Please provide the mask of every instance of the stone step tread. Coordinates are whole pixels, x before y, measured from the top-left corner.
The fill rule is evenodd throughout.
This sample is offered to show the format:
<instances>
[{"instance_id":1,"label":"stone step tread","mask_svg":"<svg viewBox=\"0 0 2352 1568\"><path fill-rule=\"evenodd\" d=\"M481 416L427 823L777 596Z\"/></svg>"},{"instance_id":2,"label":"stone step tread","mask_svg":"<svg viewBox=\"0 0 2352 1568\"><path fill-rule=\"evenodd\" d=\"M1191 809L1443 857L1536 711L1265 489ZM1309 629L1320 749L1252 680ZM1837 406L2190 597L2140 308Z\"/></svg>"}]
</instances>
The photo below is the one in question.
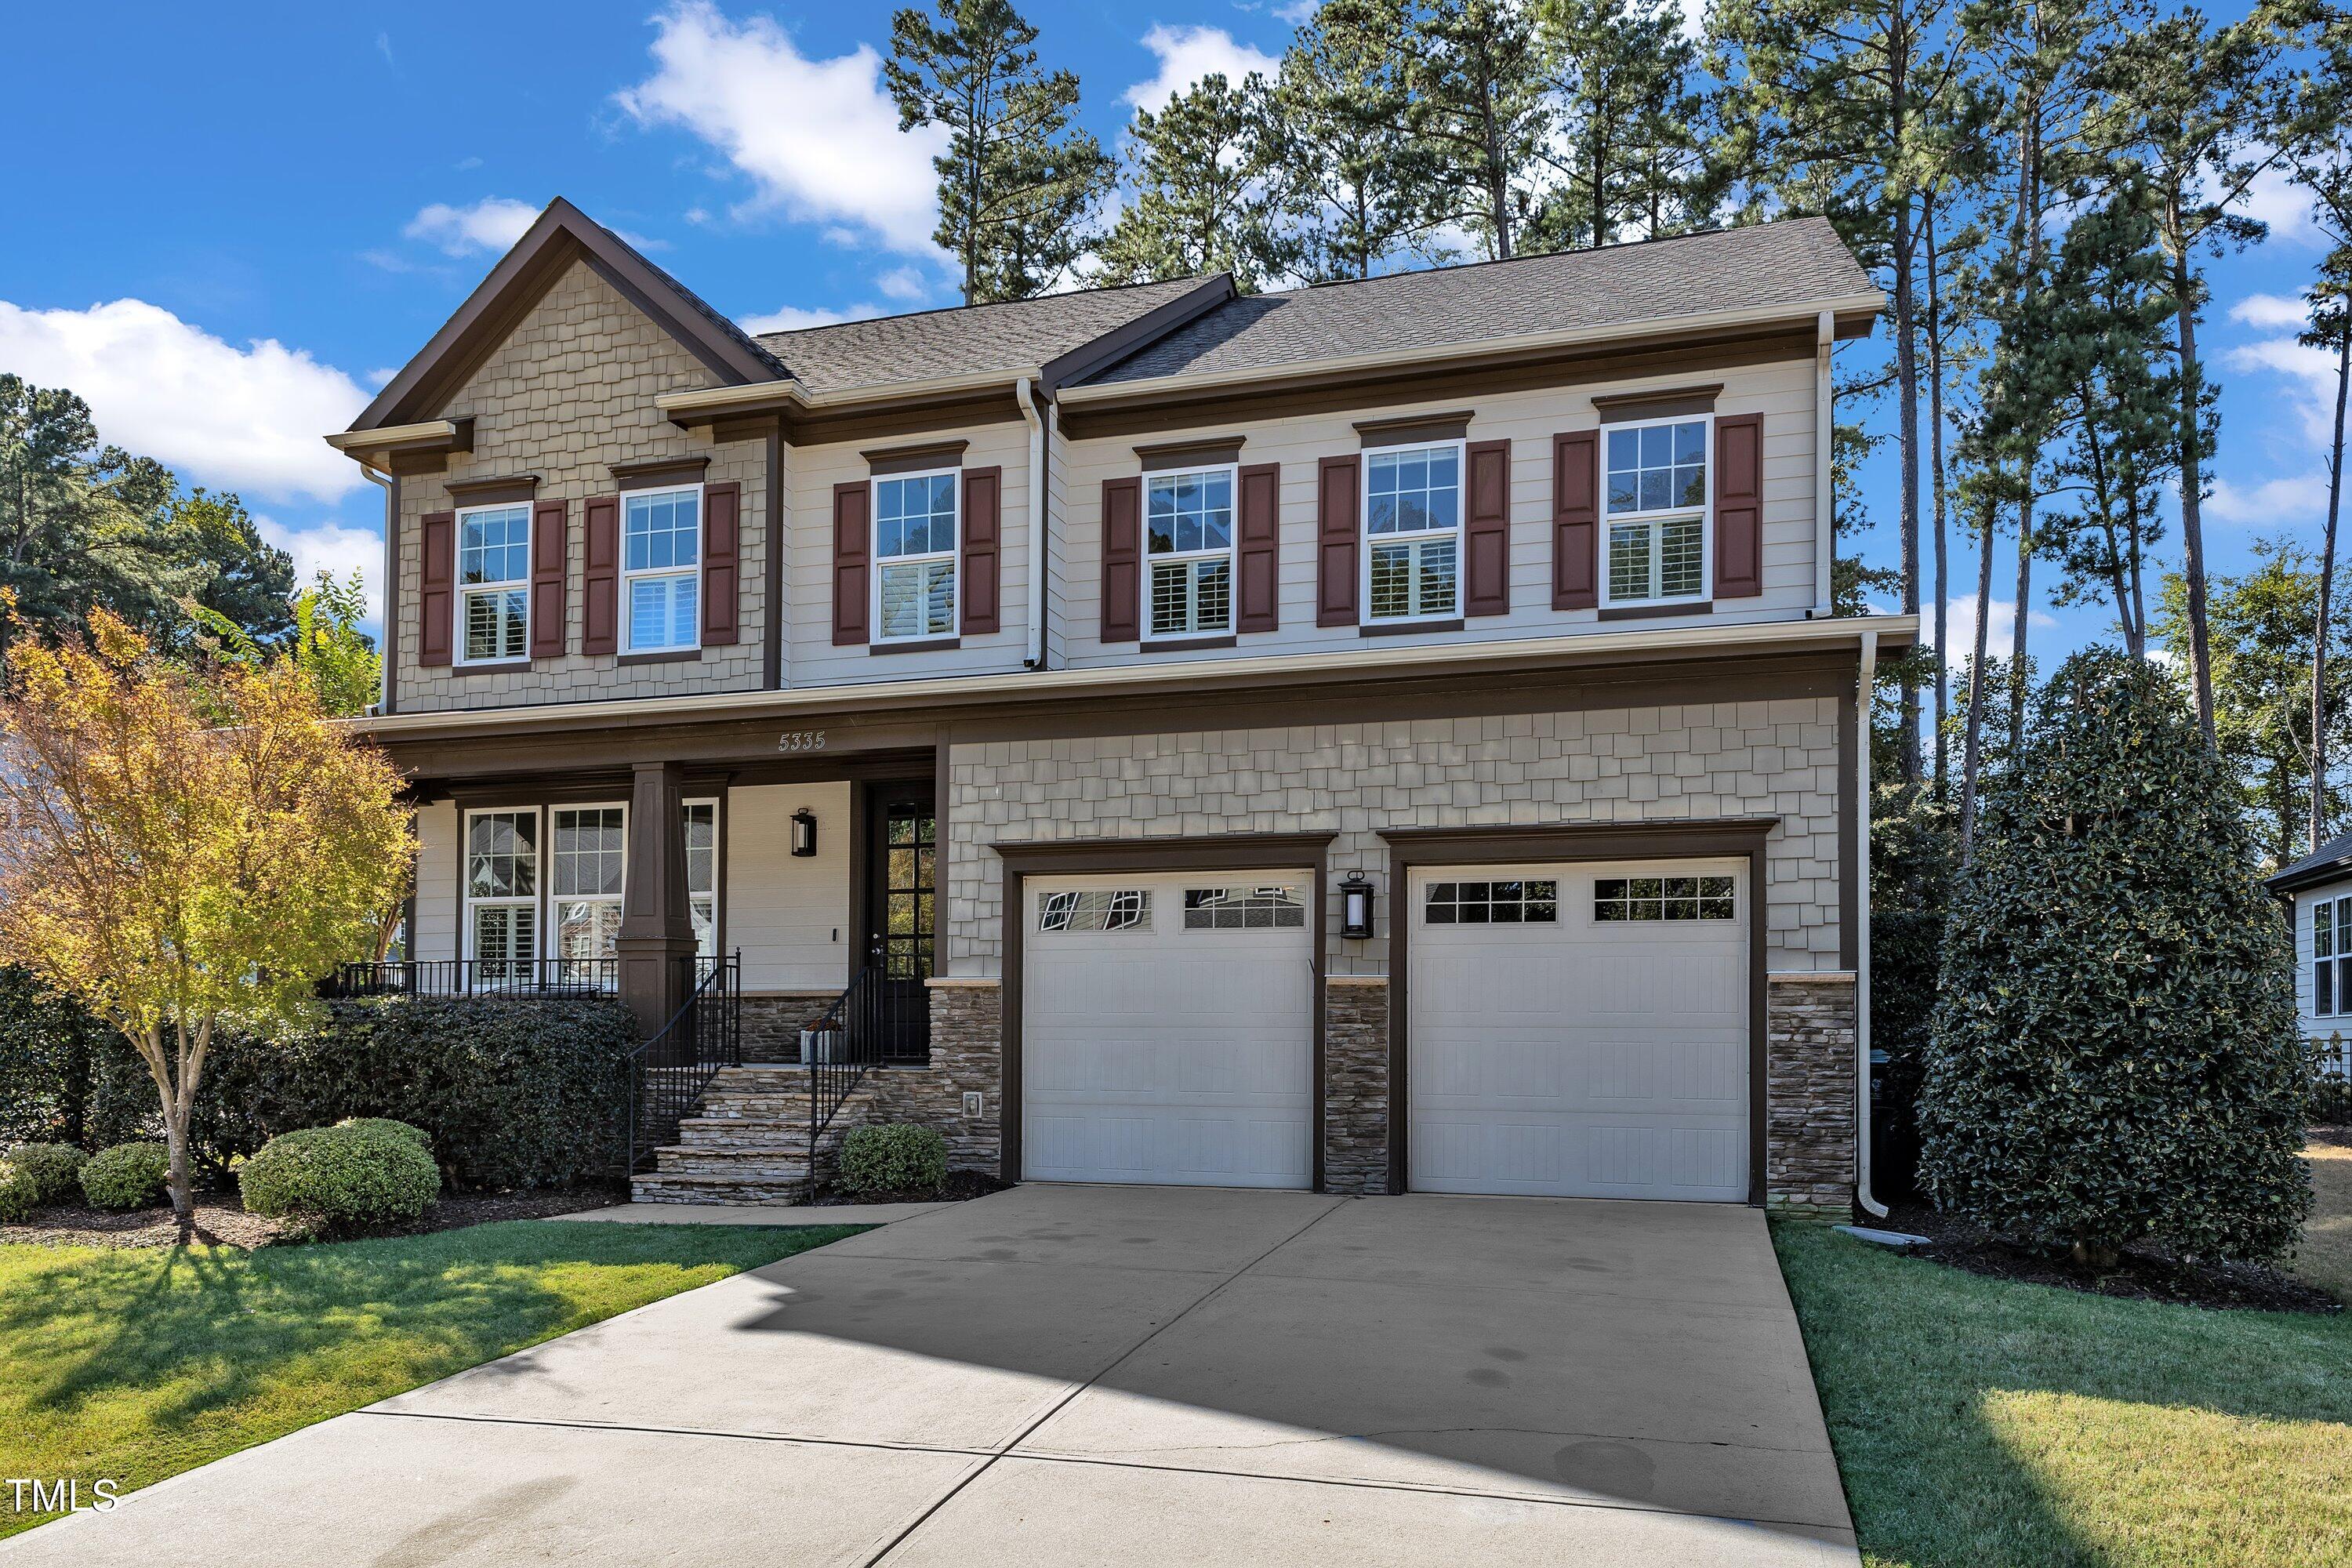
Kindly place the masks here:
<instances>
[{"instance_id":1,"label":"stone step tread","mask_svg":"<svg viewBox=\"0 0 2352 1568\"><path fill-rule=\"evenodd\" d=\"M722 1178L707 1179L681 1176L637 1177L633 1184L632 1197L636 1202L774 1206L778 1200L795 1204L806 1196L805 1182L747 1184Z\"/></svg>"},{"instance_id":2,"label":"stone step tread","mask_svg":"<svg viewBox=\"0 0 2352 1568\"><path fill-rule=\"evenodd\" d=\"M663 1145L655 1151L657 1156L689 1156L733 1161L753 1158L790 1159L806 1163L808 1150L805 1142L795 1143L751 1144L737 1146L717 1146L683 1144Z\"/></svg>"}]
</instances>

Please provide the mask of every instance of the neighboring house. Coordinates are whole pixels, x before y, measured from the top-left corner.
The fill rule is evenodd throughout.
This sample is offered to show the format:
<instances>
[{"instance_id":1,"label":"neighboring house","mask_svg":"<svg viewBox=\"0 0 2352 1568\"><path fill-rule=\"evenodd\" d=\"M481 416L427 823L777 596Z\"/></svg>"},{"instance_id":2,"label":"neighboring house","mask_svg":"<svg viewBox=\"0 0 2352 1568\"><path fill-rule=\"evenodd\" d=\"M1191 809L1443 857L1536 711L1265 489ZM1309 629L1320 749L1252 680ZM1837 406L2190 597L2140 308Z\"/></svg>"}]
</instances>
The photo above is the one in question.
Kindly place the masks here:
<instances>
[{"instance_id":1,"label":"neighboring house","mask_svg":"<svg viewBox=\"0 0 2352 1568\"><path fill-rule=\"evenodd\" d=\"M337 445L390 484L387 689L367 730L413 778L423 846L412 954L487 984L610 970L650 1030L681 1000L690 952L738 954L745 1034L776 1060L856 977L873 1054L861 1112L939 1125L957 1161L1013 1178L1721 1200L1847 1212L1857 1183L1856 971L1864 957L1862 690L1875 655L1914 641L1916 617L1832 618L1826 495L1832 342L1868 333L1883 299L1820 218L1244 298L1223 275L748 336L571 205L558 201ZM705 1110L740 1136L708 1159L672 1150L646 1195L770 1195L796 1101Z\"/></svg>"},{"instance_id":2,"label":"neighboring house","mask_svg":"<svg viewBox=\"0 0 2352 1568\"><path fill-rule=\"evenodd\" d=\"M2323 1068L2339 1077L2352 1076L2352 831L2336 837L2314 853L2280 869L2264 884L2291 909L2295 940L2296 993L2302 1031L2306 1040L2324 1046Z\"/></svg>"}]
</instances>

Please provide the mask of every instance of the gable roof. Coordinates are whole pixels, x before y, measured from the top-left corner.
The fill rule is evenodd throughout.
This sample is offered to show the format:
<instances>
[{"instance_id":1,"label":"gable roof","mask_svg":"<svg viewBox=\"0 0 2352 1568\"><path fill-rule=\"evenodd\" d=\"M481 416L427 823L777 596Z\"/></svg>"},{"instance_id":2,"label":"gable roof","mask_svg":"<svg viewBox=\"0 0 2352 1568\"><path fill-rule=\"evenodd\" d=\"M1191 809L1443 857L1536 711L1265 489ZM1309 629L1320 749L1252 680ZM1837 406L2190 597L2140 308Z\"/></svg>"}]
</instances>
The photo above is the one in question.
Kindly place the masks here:
<instances>
[{"instance_id":1,"label":"gable roof","mask_svg":"<svg viewBox=\"0 0 2352 1568\"><path fill-rule=\"evenodd\" d=\"M1805 217L1685 236L1485 263L1390 274L1369 279L1237 298L1088 378L1085 385L1106 386L1180 375L1258 373L1350 356L1432 349L1652 321L1671 325L1675 318L1872 296L1877 291L1828 219Z\"/></svg>"},{"instance_id":2,"label":"gable roof","mask_svg":"<svg viewBox=\"0 0 2352 1568\"><path fill-rule=\"evenodd\" d=\"M875 318L760 335L755 342L814 395L824 395L912 382L1037 369L1082 353L1105 338L1176 308L1208 309L1234 297L1230 276L1218 274ZM1130 342L1115 345L1114 355L1136 346Z\"/></svg>"},{"instance_id":3,"label":"gable roof","mask_svg":"<svg viewBox=\"0 0 2352 1568\"><path fill-rule=\"evenodd\" d=\"M752 338L614 234L557 196L441 329L383 388L349 428L364 432L427 418L488 356L574 261L583 261L676 340L725 384L775 380L786 374L782 364Z\"/></svg>"},{"instance_id":4,"label":"gable roof","mask_svg":"<svg viewBox=\"0 0 2352 1568\"><path fill-rule=\"evenodd\" d=\"M2273 893L2285 894L2332 881L2352 879L2352 830L2336 836L2317 850L2281 868L2264 882Z\"/></svg>"}]
</instances>

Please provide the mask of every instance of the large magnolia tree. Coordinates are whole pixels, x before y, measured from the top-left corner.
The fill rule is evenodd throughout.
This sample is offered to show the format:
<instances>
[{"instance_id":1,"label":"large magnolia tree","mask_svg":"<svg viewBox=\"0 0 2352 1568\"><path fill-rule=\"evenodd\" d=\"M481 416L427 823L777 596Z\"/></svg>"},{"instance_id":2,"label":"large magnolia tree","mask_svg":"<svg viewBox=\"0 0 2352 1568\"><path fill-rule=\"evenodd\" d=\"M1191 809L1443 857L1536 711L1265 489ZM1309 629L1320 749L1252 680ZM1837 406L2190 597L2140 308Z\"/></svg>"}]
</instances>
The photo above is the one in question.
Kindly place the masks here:
<instances>
[{"instance_id":1,"label":"large magnolia tree","mask_svg":"<svg viewBox=\"0 0 2352 1568\"><path fill-rule=\"evenodd\" d=\"M10 646L0 699L0 957L81 1004L131 1042L155 1083L169 1152L171 1196L184 1236L193 1231L188 1127L209 1047L225 1021L257 1027L289 1020L309 1007L315 980L337 962L370 952L382 915L405 878L415 847L391 762L328 720L314 680L291 659L198 669L164 659L124 621L99 610L86 636L48 646L25 637Z\"/></svg>"}]
</instances>

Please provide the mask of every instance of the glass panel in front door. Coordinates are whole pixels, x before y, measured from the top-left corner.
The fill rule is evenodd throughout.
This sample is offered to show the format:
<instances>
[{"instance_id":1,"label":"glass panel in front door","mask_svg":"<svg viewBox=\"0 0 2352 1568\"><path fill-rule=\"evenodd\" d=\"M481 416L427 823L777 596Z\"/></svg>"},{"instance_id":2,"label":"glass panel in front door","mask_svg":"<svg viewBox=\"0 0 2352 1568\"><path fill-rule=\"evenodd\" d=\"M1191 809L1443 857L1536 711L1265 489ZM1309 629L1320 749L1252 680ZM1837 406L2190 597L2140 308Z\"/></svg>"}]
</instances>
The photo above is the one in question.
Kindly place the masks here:
<instances>
[{"instance_id":1,"label":"glass panel in front door","mask_svg":"<svg viewBox=\"0 0 2352 1568\"><path fill-rule=\"evenodd\" d=\"M921 981L931 975L934 935L935 816L929 804L893 803L887 807L885 834L883 962L887 977L896 980Z\"/></svg>"}]
</instances>

